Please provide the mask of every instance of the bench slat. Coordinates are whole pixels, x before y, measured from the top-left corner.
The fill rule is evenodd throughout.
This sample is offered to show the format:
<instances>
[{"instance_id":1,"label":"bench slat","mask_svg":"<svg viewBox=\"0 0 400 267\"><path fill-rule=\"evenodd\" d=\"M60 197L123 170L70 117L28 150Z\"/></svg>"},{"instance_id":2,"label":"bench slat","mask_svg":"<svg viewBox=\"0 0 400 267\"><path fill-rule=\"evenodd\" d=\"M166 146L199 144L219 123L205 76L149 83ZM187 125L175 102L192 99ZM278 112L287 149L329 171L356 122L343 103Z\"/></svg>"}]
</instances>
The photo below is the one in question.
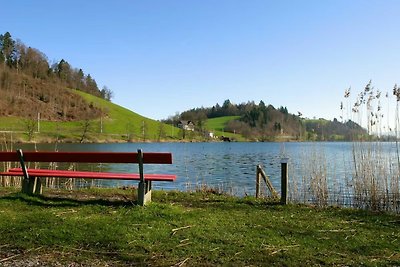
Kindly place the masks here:
<instances>
[{"instance_id":1,"label":"bench slat","mask_svg":"<svg viewBox=\"0 0 400 267\"><path fill-rule=\"evenodd\" d=\"M34 169L27 169L29 175L33 177L46 177L69 178L94 179L102 179L125 180L140 180L140 175L136 173L118 173L100 172L78 171L56 170ZM144 179L150 181L171 181L171 182L176 180L176 175L162 174L144 174ZM0 173L0 175L19 176L23 176L22 168L14 168L6 172Z\"/></svg>"},{"instance_id":2,"label":"bench slat","mask_svg":"<svg viewBox=\"0 0 400 267\"><path fill-rule=\"evenodd\" d=\"M93 163L101 162L104 163L138 163L137 157L138 153L134 152L40 152L24 151L23 153L25 162L70 162ZM143 163L148 164L172 164L172 153L144 152L143 155ZM16 152L0 152L0 161L20 161Z\"/></svg>"},{"instance_id":3,"label":"bench slat","mask_svg":"<svg viewBox=\"0 0 400 267\"><path fill-rule=\"evenodd\" d=\"M19 162L19 158L16 152L6 152L2 151L1 153L0 151L0 162L5 162L9 161L10 162L15 161Z\"/></svg>"}]
</instances>

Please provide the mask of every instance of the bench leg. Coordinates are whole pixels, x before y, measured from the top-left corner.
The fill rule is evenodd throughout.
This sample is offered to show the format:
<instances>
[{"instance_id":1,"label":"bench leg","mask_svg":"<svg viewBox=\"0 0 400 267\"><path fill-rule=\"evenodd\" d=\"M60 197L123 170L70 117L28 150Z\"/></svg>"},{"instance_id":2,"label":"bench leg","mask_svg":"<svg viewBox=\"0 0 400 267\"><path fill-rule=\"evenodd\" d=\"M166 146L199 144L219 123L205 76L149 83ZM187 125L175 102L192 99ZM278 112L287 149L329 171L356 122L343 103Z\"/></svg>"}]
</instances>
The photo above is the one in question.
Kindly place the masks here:
<instances>
[{"instance_id":1,"label":"bench leg","mask_svg":"<svg viewBox=\"0 0 400 267\"><path fill-rule=\"evenodd\" d=\"M29 179L23 179L22 184L22 193L25 193L30 195L37 194L42 194L42 186L41 179L38 177L29 177Z\"/></svg>"},{"instance_id":2,"label":"bench leg","mask_svg":"<svg viewBox=\"0 0 400 267\"><path fill-rule=\"evenodd\" d=\"M141 181L139 182L138 191L138 205L143 206L150 202L151 202L151 181Z\"/></svg>"}]
</instances>

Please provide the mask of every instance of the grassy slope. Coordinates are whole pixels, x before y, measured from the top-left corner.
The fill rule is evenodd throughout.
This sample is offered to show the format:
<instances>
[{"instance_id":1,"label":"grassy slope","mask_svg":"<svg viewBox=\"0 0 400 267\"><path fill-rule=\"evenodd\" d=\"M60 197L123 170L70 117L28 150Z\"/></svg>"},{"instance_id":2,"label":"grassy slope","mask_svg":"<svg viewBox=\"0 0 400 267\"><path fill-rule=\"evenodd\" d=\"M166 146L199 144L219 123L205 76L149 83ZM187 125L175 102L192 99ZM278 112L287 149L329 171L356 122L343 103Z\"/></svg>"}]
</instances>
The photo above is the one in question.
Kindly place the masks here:
<instances>
[{"instance_id":1,"label":"grassy slope","mask_svg":"<svg viewBox=\"0 0 400 267\"><path fill-rule=\"evenodd\" d=\"M0 188L0 265L12 266L34 258L42 265L54 266L61 262L63 266L71 265L88 266L125 266L130 265L174 266L325 266L396 266L400 264L400 216L337 208L319 209L307 206L288 205L288 207L249 198L243 199L203 193L154 192L152 204L146 207L131 206L134 199L130 190L106 189L56 192L48 191L46 197L40 198L11 193L9 189Z\"/></svg>"},{"instance_id":2,"label":"grassy slope","mask_svg":"<svg viewBox=\"0 0 400 267\"><path fill-rule=\"evenodd\" d=\"M113 140L124 140L128 132L133 134L133 140L143 140L142 127L144 122L146 129L145 134L147 140L158 140L160 126L159 122L149 119L122 107L89 94L79 91L74 91L90 103L104 110L107 115L103 119L103 134L100 134L100 119L90 121L90 132L88 136L89 141L104 140L102 141ZM35 134L35 139L40 140L53 139L57 137L70 141L77 141L82 134L84 121L62 122L40 121L40 134ZM10 117L0 117L0 130L5 131L26 131L25 119ZM179 131L178 129L169 125L163 124L163 130L166 136L176 138Z\"/></svg>"},{"instance_id":3,"label":"grassy slope","mask_svg":"<svg viewBox=\"0 0 400 267\"><path fill-rule=\"evenodd\" d=\"M122 134L126 134L128 128L133 126L134 133L138 136L142 136L142 127L144 122L149 133L148 138L155 140L157 139L160 126L159 122L142 116L138 114L120 106L94 96L89 94L84 93L80 91L75 91L84 97L87 101L104 110L109 116L103 120L103 133ZM179 129L176 128L169 125L163 124L164 130L166 135L177 137ZM96 120L97 124L100 125L100 120Z\"/></svg>"},{"instance_id":4,"label":"grassy slope","mask_svg":"<svg viewBox=\"0 0 400 267\"><path fill-rule=\"evenodd\" d=\"M228 132L225 132L224 130L228 122L232 120L238 119L241 117L239 116L225 116L223 117L214 118L206 120L205 126L207 129L213 131L215 135L220 136L224 136L234 138L234 139L239 141L244 140L244 139L241 135Z\"/></svg>"}]
</instances>

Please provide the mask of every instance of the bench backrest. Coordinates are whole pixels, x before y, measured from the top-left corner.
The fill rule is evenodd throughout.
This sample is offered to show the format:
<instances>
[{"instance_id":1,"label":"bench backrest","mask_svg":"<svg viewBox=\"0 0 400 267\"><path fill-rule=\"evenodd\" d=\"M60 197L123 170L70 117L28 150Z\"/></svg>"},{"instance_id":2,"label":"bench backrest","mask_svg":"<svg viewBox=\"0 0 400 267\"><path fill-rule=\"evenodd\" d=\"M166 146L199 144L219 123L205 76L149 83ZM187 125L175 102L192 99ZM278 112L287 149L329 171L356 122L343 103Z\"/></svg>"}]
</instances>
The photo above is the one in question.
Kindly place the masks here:
<instances>
[{"instance_id":1,"label":"bench backrest","mask_svg":"<svg viewBox=\"0 0 400 267\"><path fill-rule=\"evenodd\" d=\"M140 163L138 156L139 152L68 152L41 152L23 151L23 158L24 162L70 162L93 163ZM172 153L165 153L143 152L143 164L172 164ZM7 162L20 161L20 158L17 152L0 152L0 162Z\"/></svg>"}]
</instances>

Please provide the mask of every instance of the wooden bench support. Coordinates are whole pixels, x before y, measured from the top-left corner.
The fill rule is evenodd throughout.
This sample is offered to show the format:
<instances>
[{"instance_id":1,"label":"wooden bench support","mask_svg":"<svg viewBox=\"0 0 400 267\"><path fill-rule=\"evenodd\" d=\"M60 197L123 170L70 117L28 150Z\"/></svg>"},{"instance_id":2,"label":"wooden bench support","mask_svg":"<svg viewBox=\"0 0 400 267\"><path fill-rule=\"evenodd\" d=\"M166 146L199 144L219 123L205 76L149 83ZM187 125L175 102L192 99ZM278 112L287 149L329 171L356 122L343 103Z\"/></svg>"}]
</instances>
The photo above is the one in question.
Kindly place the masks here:
<instances>
[{"instance_id":1,"label":"wooden bench support","mask_svg":"<svg viewBox=\"0 0 400 267\"><path fill-rule=\"evenodd\" d=\"M151 202L151 181L140 181L138 187L138 205L143 206L150 202Z\"/></svg>"},{"instance_id":2,"label":"wooden bench support","mask_svg":"<svg viewBox=\"0 0 400 267\"><path fill-rule=\"evenodd\" d=\"M26 167L23 153L21 149L18 149L17 152L18 157L20 162L21 168L23 174L22 187L22 193L25 193L30 195L37 194L41 194L42 192L42 186L40 178L36 177L30 177Z\"/></svg>"},{"instance_id":3,"label":"wooden bench support","mask_svg":"<svg viewBox=\"0 0 400 267\"><path fill-rule=\"evenodd\" d=\"M27 180L25 177L22 181L22 188L21 192L24 193L31 195L40 194L42 194L42 185L40 177L34 177L30 176Z\"/></svg>"},{"instance_id":4,"label":"wooden bench support","mask_svg":"<svg viewBox=\"0 0 400 267\"><path fill-rule=\"evenodd\" d=\"M148 202L151 202L151 181L146 181L144 178L144 173L143 168L144 170L143 163L143 153L141 149L138 149L137 157L139 170L140 180L138 187L138 205L143 206Z\"/></svg>"}]
</instances>

